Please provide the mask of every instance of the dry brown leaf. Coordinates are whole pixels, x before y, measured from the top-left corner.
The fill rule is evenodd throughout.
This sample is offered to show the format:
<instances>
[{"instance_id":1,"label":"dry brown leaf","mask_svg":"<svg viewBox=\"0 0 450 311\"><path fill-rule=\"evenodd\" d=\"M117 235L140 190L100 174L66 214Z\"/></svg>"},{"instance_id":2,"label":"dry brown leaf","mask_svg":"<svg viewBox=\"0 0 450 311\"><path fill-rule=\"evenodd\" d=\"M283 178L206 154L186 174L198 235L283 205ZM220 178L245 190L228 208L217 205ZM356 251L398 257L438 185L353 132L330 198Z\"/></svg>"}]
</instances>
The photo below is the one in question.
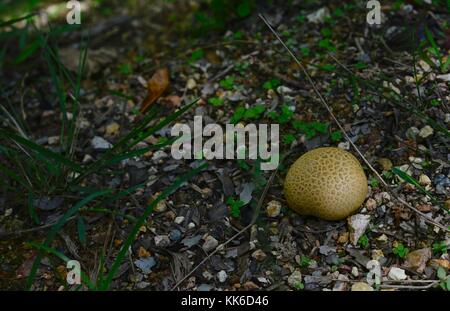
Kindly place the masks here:
<instances>
[{"instance_id":1,"label":"dry brown leaf","mask_svg":"<svg viewBox=\"0 0 450 311\"><path fill-rule=\"evenodd\" d=\"M142 104L140 109L141 113L145 113L156 100L166 91L169 86L169 72L167 68L161 68L156 71L147 84L148 94Z\"/></svg>"}]
</instances>

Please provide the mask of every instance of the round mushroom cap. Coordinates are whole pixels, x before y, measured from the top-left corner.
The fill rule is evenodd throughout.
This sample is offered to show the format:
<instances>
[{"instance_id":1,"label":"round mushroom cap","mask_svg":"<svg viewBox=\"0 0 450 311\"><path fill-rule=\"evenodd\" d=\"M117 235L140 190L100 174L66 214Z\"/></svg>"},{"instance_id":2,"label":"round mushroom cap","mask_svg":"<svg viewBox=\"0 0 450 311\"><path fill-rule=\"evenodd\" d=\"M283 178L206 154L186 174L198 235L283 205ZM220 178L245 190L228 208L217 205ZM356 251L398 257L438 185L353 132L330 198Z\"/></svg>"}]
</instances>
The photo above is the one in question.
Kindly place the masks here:
<instances>
[{"instance_id":1,"label":"round mushroom cap","mask_svg":"<svg viewBox=\"0 0 450 311\"><path fill-rule=\"evenodd\" d=\"M287 174L284 185L284 192L288 205L299 214L315 216L327 220L340 220L345 218L354 213L361 205L364 201L368 191L367 179L363 170L358 160L350 153L339 148L331 147L325 147L312 150L304 154L293 163Z\"/></svg>"}]
</instances>

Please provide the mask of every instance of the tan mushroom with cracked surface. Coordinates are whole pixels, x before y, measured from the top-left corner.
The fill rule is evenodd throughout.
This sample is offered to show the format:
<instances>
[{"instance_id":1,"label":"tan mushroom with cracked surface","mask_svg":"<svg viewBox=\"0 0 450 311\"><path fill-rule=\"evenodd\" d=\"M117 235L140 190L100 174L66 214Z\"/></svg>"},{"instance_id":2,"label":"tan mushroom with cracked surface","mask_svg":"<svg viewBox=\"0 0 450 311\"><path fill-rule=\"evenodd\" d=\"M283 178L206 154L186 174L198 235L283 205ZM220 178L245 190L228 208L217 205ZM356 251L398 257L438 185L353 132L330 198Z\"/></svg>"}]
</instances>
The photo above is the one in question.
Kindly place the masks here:
<instances>
[{"instance_id":1,"label":"tan mushroom with cracked surface","mask_svg":"<svg viewBox=\"0 0 450 311\"><path fill-rule=\"evenodd\" d=\"M327 220L340 220L345 218L354 213L361 205L364 201L368 191L367 179L363 170L358 160L350 153L341 149L333 147L323 147L309 151L296 160L289 169L284 184L284 193L289 206L299 214L315 216Z\"/></svg>"}]
</instances>

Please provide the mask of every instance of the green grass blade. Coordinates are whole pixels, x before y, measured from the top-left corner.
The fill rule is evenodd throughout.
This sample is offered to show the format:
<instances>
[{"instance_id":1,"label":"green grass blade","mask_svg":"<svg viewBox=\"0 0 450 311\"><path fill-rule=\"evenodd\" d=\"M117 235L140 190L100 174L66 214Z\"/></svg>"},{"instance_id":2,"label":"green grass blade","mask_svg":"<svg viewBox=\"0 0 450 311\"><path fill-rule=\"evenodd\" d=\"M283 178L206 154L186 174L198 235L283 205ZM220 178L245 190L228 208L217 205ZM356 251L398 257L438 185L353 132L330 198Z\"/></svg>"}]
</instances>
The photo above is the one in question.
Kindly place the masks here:
<instances>
[{"instance_id":1,"label":"green grass blade","mask_svg":"<svg viewBox=\"0 0 450 311\"><path fill-rule=\"evenodd\" d=\"M30 185L27 184L24 179L23 179L16 174L11 170L2 164L0 162L0 172L3 173L20 184L21 185L28 190L31 191Z\"/></svg>"},{"instance_id":2,"label":"green grass blade","mask_svg":"<svg viewBox=\"0 0 450 311\"><path fill-rule=\"evenodd\" d=\"M422 193L430 197L434 204L438 204L438 201L434 198L430 192L429 192L423 187L420 184L417 180L405 172L396 167L392 168L393 173L398 176L406 182L414 186Z\"/></svg>"},{"instance_id":3,"label":"green grass blade","mask_svg":"<svg viewBox=\"0 0 450 311\"><path fill-rule=\"evenodd\" d=\"M46 158L51 159L72 169L77 172L81 173L83 170L81 166L70 160L66 158L61 155L41 146L31 141L20 136L0 128L0 136L11 139L19 144L37 152L40 155Z\"/></svg>"},{"instance_id":4,"label":"green grass blade","mask_svg":"<svg viewBox=\"0 0 450 311\"><path fill-rule=\"evenodd\" d=\"M36 209L34 205L34 202L33 193L30 191L28 195L28 210L31 218L34 222L37 225L41 224L37 215Z\"/></svg>"},{"instance_id":5,"label":"green grass blade","mask_svg":"<svg viewBox=\"0 0 450 311\"><path fill-rule=\"evenodd\" d=\"M10 26L18 22L28 19L37 15L37 13L31 13L22 17L13 19L8 21L2 22L0 22L0 28L1 28L5 27Z\"/></svg>"},{"instance_id":6,"label":"green grass blade","mask_svg":"<svg viewBox=\"0 0 450 311\"><path fill-rule=\"evenodd\" d=\"M106 190L98 191L88 196L80 201L67 211L51 229L42 245L45 247L49 247L51 242L53 241L57 234L65 224L69 218L73 216L78 212L80 208L86 205L98 197L105 195L112 191L108 189ZM27 286L29 290L33 283L43 256L43 254L39 253L34 261L31 269L30 274L27 280Z\"/></svg>"}]
</instances>

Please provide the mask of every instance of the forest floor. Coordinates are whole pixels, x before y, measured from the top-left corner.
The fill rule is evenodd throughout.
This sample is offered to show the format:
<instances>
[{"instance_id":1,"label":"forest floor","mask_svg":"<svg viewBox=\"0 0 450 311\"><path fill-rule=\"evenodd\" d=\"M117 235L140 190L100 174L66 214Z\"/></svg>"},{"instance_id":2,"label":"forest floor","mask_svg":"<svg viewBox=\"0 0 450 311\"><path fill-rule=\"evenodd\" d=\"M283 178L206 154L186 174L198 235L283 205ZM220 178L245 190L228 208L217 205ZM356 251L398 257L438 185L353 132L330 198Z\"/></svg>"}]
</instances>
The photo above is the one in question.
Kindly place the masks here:
<instances>
[{"instance_id":1,"label":"forest floor","mask_svg":"<svg viewBox=\"0 0 450 311\"><path fill-rule=\"evenodd\" d=\"M161 1L152 6L112 7L105 13L93 8L79 31L62 34L58 40L60 61L73 73L79 66L81 32L91 28L85 71L78 100L80 109L73 159L84 166L94 162L145 118L144 108L157 108L163 116L200 98L193 106L177 119L138 143L135 147L146 148L171 137L170 131L174 122L192 124L195 115L202 116L204 124L250 123L280 123L280 148L282 163L277 171L261 171L259 160L207 160L208 166L158 203L139 229L107 288L114 290L344 290L371 289L405 290L430 289L450 290L447 274L449 269L450 171L450 105L450 11L426 4L383 5L382 25L370 26L366 21L367 9L348 2L324 1L253 7L218 30L192 36L194 13L204 9L195 5ZM95 282L110 270L136 222L146 211L148 205L178 177L198 167L202 160L174 160L169 146L127 159L110 168L96 172L81 181L80 187L119 191L136 187L135 191L106 206L112 213L85 212L71 217L48 246L67 257L78 260L83 271ZM369 193L360 210L346 220L334 222L299 215L287 207L283 194L283 180L290 165L306 151L323 146L337 146L353 153L361 162L368 178ZM66 193L35 191L32 202L34 216L30 218L27 192L13 192L2 182L0 190L0 289L23 289L39 251L30 242L43 243L55 222L86 194L81 191ZM28 135L42 147L58 152L60 144L61 116L53 81L39 53L1 73L2 95L26 121ZM31 285L34 290L62 290L75 288L66 284L66 266L59 255L44 253ZM257 14L263 13L287 45L302 62L351 140L388 184L388 190L345 139L296 63ZM381 285L368 285L368 263L372 260L381 267ZM6 56L17 57L17 50L9 44ZM14 172L20 169L9 163ZM5 68L15 63L6 61Z\"/></svg>"}]
</instances>

